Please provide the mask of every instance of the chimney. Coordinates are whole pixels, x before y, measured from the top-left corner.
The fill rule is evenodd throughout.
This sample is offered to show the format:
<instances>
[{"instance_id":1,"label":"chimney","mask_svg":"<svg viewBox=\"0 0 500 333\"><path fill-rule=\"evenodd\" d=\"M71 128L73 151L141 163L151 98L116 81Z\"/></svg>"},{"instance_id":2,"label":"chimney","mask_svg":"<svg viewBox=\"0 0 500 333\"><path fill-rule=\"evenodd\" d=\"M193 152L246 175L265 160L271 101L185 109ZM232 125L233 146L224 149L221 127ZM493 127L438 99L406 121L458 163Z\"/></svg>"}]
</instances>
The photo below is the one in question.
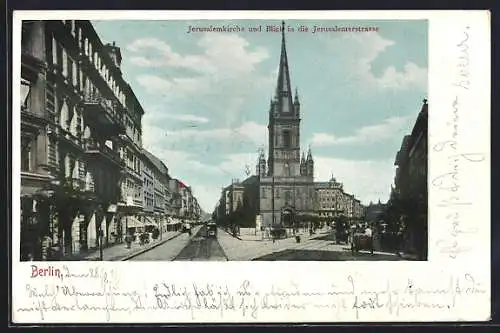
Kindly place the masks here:
<instances>
[{"instance_id":1,"label":"chimney","mask_svg":"<svg viewBox=\"0 0 500 333\"><path fill-rule=\"evenodd\" d=\"M117 68L120 68L122 59L120 48L117 46L115 41L111 42L113 43L107 43L104 47L104 48L111 58Z\"/></svg>"}]
</instances>

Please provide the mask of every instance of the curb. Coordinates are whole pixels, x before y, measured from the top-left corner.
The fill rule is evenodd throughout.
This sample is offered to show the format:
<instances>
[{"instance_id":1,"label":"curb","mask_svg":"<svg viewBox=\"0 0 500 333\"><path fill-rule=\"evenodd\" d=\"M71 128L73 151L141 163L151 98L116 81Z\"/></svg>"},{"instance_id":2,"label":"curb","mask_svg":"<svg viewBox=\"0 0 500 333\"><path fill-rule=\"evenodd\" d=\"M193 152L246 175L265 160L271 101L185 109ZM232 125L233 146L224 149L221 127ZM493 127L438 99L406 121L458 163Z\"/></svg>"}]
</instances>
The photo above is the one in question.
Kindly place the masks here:
<instances>
[{"instance_id":1,"label":"curb","mask_svg":"<svg viewBox=\"0 0 500 333\"><path fill-rule=\"evenodd\" d=\"M147 252L175 238L179 237L182 233L183 232L179 232L179 233L167 239L161 241L149 247L150 248L143 249L138 252L134 253L122 258L116 257L109 260L110 261L126 261L146 252Z\"/></svg>"},{"instance_id":2,"label":"curb","mask_svg":"<svg viewBox=\"0 0 500 333\"><path fill-rule=\"evenodd\" d=\"M243 240L238 236L234 236L234 235L223 228L220 228L223 230L231 236L240 240Z\"/></svg>"}]
</instances>

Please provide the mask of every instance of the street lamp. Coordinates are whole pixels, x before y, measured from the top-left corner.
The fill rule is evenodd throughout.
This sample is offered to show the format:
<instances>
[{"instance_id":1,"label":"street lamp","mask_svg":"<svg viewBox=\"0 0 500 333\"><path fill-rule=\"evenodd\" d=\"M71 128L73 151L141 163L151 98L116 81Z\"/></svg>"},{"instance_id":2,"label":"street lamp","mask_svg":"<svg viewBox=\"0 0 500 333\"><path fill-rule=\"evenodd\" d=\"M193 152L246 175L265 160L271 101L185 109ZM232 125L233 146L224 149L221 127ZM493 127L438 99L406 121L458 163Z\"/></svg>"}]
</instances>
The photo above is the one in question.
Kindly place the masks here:
<instances>
[{"instance_id":1,"label":"street lamp","mask_svg":"<svg viewBox=\"0 0 500 333\"><path fill-rule=\"evenodd\" d=\"M100 226L99 233L99 247L100 261L103 261L103 238L104 234L102 228L102 226Z\"/></svg>"},{"instance_id":2,"label":"street lamp","mask_svg":"<svg viewBox=\"0 0 500 333\"><path fill-rule=\"evenodd\" d=\"M275 223L275 197L274 178L274 174L272 174L272 224L271 228L274 227Z\"/></svg>"}]
</instances>

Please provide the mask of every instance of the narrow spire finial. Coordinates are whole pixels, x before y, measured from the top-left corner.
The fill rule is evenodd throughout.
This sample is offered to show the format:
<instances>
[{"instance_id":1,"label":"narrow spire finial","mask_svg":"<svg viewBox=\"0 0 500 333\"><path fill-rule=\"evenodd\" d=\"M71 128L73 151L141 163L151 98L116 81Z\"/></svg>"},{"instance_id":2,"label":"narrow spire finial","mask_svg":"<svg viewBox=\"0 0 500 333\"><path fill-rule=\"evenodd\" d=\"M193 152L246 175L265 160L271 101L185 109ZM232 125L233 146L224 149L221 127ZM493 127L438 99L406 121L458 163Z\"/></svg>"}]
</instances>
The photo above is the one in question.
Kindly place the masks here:
<instances>
[{"instance_id":1,"label":"narrow spire finial","mask_svg":"<svg viewBox=\"0 0 500 333\"><path fill-rule=\"evenodd\" d=\"M282 21L282 46L284 49L285 45L285 23L286 22Z\"/></svg>"}]
</instances>

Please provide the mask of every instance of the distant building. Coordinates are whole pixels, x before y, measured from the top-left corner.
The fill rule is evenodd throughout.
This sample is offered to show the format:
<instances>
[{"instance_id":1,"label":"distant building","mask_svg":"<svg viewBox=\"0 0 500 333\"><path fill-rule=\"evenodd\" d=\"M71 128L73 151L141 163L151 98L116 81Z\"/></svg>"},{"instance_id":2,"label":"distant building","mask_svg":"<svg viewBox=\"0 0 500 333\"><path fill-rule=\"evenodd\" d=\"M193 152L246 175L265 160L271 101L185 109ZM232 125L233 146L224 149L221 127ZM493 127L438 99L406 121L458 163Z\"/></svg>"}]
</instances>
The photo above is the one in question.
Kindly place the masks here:
<instances>
[{"instance_id":1,"label":"distant building","mask_svg":"<svg viewBox=\"0 0 500 333\"><path fill-rule=\"evenodd\" d=\"M148 158L144 157L142 160L142 165L141 169L143 177L143 184L142 188L143 192L143 211L150 214L154 214L154 197L155 193L154 188L154 174L153 170L154 166L152 162Z\"/></svg>"},{"instance_id":2,"label":"distant building","mask_svg":"<svg viewBox=\"0 0 500 333\"><path fill-rule=\"evenodd\" d=\"M320 217L331 218L331 220L340 215L348 213L342 209L342 205L341 203L344 195L343 188L343 184L339 182L333 177L327 182L316 182L315 185L316 194L315 199L316 205L315 209Z\"/></svg>"},{"instance_id":3,"label":"distant building","mask_svg":"<svg viewBox=\"0 0 500 333\"><path fill-rule=\"evenodd\" d=\"M173 178L169 180L169 187L171 195L170 203L172 214L172 216L176 217L180 217L181 213L182 203L182 198L180 181L177 179Z\"/></svg>"},{"instance_id":4,"label":"distant building","mask_svg":"<svg viewBox=\"0 0 500 333\"><path fill-rule=\"evenodd\" d=\"M366 207L365 211L366 221L370 223L378 223L386 207L386 205L379 200L378 203L376 203L370 202L368 206Z\"/></svg>"}]
</instances>

